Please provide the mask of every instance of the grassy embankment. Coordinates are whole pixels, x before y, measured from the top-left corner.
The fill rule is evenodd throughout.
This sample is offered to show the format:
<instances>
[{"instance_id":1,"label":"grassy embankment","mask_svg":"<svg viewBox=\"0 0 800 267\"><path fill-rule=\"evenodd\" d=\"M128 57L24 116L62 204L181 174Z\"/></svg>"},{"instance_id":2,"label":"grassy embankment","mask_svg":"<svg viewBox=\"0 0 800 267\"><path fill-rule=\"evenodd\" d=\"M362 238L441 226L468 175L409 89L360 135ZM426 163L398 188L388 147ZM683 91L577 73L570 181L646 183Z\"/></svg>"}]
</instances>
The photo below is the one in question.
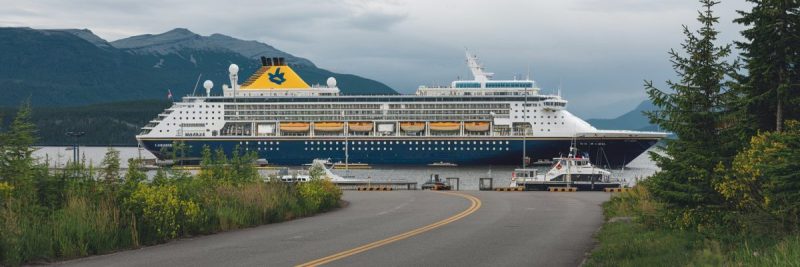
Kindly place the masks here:
<instances>
[{"instance_id":1,"label":"grassy embankment","mask_svg":"<svg viewBox=\"0 0 800 267\"><path fill-rule=\"evenodd\" d=\"M800 234L774 235L705 234L701 232L680 230L668 226L658 225L656 217L661 208L660 204L653 200L645 185L634 187L632 191L616 194L603 205L605 215L608 220L597 236L599 244L586 262L586 266L800 266Z\"/></svg>"},{"instance_id":2,"label":"grassy embankment","mask_svg":"<svg viewBox=\"0 0 800 267\"><path fill-rule=\"evenodd\" d=\"M102 169L92 169L82 164L74 164L65 171L48 172L44 164L37 163L14 170L0 170L6 173L17 172L16 179L0 179L0 265L9 265L74 258L166 242L177 238L214 233L234 229L287 220L332 209L339 205L341 191L329 181L318 179L302 184L287 184L275 179L265 182L252 165L250 156L235 156L229 159L222 152L213 157L209 153L198 175L172 170L161 170L150 182L138 167L139 163L133 160L126 174L119 173L118 152L110 150Z\"/></svg>"}]
</instances>

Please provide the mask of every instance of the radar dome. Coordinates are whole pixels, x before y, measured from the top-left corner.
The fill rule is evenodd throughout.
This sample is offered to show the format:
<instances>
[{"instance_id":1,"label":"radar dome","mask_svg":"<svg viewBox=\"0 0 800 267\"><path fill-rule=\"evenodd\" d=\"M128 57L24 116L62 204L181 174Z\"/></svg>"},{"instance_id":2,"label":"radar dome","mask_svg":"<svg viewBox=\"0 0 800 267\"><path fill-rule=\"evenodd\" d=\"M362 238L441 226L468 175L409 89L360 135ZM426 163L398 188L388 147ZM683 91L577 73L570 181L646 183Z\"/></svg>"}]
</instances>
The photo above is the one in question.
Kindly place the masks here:
<instances>
[{"instance_id":1,"label":"radar dome","mask_svg":"<svg viewBox=\"0 0 800 267\"><path fill-rule=\"evenodd\" d=\"M327 80L327 86L330 87L336 87L337 83L336 79L333 77L329 77Z\"/></svg>"},{"instance_id":2,"label":"radar dome","mask_svg":"<svg viewBox=\"0 0 800 267\"><path fill-rule=\"evenodd\" d=\"M231 64L229 67L229 72L232 74L237 74L239 70L239 69L238 65L234 64Z\"/></svg>"},{"instance_id":3,"label":"radar dome","mask_svg":"<svg viewBox=\"0 0 800 267\"><path fill-rule=\"evenodd\" d=\"M207 80L203 83L203 87L206 89L211 89L213 86L213 82L211 80Z\"/></svg>"}]
</instances>

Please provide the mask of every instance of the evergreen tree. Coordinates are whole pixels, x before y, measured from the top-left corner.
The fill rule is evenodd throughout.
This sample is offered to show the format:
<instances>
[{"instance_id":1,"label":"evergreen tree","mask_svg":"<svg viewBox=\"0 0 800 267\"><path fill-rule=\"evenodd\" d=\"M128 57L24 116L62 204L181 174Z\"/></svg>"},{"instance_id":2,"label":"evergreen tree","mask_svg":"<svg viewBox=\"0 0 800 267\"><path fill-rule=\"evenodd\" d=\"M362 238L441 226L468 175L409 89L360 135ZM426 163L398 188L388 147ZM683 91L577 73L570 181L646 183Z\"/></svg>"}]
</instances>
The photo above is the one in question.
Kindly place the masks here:
<instances>
[{"instance_id":1,"label":"evergreen tree","mask_svg":"<svg viewBox=\"0 0 800 267\"><path fill-rule=\"evenodd\" d=\"M741 80L741 88L745 110L751 122L749 126L751 133L757 130L773 130L782 131L783 120L794 119L800 119L800 1L774 0L747 0L755 4L750 12L737 11L742 17L733 21L750 27L740 33L749 41L735 43L742 51L742 56L746 65L747 73Z\"/></svg>"},{"instance_id":2,"label":"evergreen tree","mask_svg":"<svg viewBox=\"0 0 800 267\"><path fill-rule=\"evenodd\" d=\"M31 109L29 101L25 101L20 107L8 130L3 137L3 145L0 157L0 177L8 181L18 189L14 191L21 197L33 197L35 192L33 177L33 171L34 161L31 155L34 150L32 146L36 141L36 127L31 121Z\"/></svg>"},{"instance_id":3,"label":"evergreen tree","mask_svg":"<svg viewBox=\"0 0 800 267\"><path fill-rule=\"evenodd\" d=\"M120 176L120 160L119 151L109 147L104 157L102 164L103 167L102 174L104 180L109 183L114 183Z\"/></svg>"},{"instance_id":4,"label":"evergreen tree","mask_svg":"<svg viewBox=\"0 0 800 267\"><path fill-rule=\"evenodd\" d=\"M682 45L683 54L673 50L669 52L674 69L680 78L679 82L666 81L672 91L663 91L654 87L651 81L645 81L646 90L652 102L660 109L650 112L646 112L651 122L676 135L676 139L667 140L664 149L667 155L663 156L652 152L651 155L661 170L650 179L654 196L676 213L668 215L687 226L696 226L708 221L710 215L716 212L723 199L713 186L714 168L720 162L728 163L739 145L732 146L728 135L730 124L727 120L732 96L727 78L735 72L736 63L729 63L724 60L731 52L730 45L716 46L718 32L714 27L718 21L711 9L718 3L711 0L701 0L704 10L699 12L698 20L702 25L700 29L694 32L684 25L685 41Z\"/></svg>"}]
</instances>

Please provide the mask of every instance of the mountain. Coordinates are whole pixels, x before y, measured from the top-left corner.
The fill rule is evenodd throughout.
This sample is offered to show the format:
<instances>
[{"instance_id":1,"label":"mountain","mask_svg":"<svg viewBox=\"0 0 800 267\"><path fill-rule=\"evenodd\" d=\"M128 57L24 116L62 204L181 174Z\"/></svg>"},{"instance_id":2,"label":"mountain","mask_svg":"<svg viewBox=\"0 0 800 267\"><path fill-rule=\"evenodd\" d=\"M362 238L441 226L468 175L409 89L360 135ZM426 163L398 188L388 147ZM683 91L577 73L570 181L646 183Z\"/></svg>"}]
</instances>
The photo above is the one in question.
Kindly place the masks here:
<instances>
[{"instance_id":1,"label":"mountain","mask_svg":"<svg viewBox=\"0 0 800 267\"><path fill-rule=\"evenodd\" d=\"M657 131L658 127L649 123L649 119L642 113L645 111L650 111L658 109L650 101L646 100L641 103L634 109L616 118L610 119L592 119L586 120L591 124L598 129L617 130L630 130L653 131Z\"/></svg>"},{"instance_id":2,"label":"mountain","mask_svg":"<svg viewBox=\"0 0 800 267\"><path fill-rule=\"evenodd\" d=\"M23 100L29 98L34 106L72 106L142 99L165 99L169 88L177 96L192 94L199 74L219 85L227 82L227 66L232 63L240 65L240 76L243 81L260 66L259 56L284 57L309 84L325 84L327 77L335 77L343 94L397 94L394 90L382 83L354 75L334 73L316 66L309 60L291 55L266 44L253 41L246 41L219 34L202 36L185 29L176 29L160 34L135 36L111 42L106 41L87 30L66 29L62 30L42 30L27 28L0 28L0 76L0 88L4 96L0 100L0 106L16 106ZM213 89L219 94L220 86Z\"/></svg>"},{"instance_id":3,"label":"mountain","mask_svg":"<svg viewBox=\"0 0 800 267\"><path fill-rule=\"evenodd\" d=\"M246 41L220 34L213 34L207 37L199 35L183 28L178 28L156 35L148 34L135 36L111 42L114 47L140 54L156 54L161 55L178 54L187 50L208 51L227 51L236 53L248 58L256 60L263 56L267 55L271 57L285 57L288 63L313 67L317 67L312 62L304 58L296 57L290 54L286 53L266 44L255 41Z\"/></svg>"}]
</instances>

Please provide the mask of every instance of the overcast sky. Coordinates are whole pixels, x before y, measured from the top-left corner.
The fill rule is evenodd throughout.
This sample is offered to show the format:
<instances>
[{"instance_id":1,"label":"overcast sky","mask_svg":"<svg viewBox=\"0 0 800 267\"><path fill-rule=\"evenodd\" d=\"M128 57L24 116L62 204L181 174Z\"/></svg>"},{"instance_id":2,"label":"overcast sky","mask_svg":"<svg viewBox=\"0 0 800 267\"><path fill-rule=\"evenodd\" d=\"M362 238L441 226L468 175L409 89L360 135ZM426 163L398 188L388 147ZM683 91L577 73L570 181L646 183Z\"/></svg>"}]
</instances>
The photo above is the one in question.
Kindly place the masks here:
<instances>
[{"instance_id":1,"label":"overcast sky","mask_svg":"<svg viewBox=\"0 0 800 267\"><path fill-rule=\"evenodd\" d=\"M262 41L292 54L308 58L319 66L337 72L356 74L381 81L403 93L411 93L421 84L447 84L458 77L468 77L469 72L464 63L464 47L478 54L487 69L496 73L495 79L523 77L529 72L545 93L555 91L560 85L571 111L585 118L613 117L631 109L646 97L642 85L644 79L653 80L658 84L675 77L667 56L669 48L678 48L683 39L681 24L697 29L696 16L701 4L692 0L498 0L486 1L442 0L396 1L372 0L210 1L184 0L175 1L133 0L102 1L98 0L0 0L0 26L25 26L35 28L85 28L110 41L138 34L160 33L179 26L204 35L221 33L242 39ZM735 10L749 9L744 0L724 1L715 10L720 17L721 42L740 39L741 26L731 22L736 16Z\"/></svg>"}]
</instances>

